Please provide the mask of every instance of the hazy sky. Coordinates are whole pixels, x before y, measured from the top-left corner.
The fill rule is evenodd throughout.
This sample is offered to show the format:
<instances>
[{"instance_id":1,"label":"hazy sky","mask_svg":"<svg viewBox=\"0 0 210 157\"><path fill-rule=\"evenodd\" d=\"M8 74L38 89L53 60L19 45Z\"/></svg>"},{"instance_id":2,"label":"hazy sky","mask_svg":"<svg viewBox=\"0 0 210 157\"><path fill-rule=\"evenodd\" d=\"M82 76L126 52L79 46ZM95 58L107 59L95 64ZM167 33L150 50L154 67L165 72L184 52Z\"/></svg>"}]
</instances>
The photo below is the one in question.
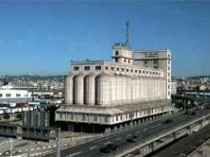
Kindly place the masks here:
<instances>
[{"instance_id":1,"label":"hazy sky","mask_svg":"<svg viewBox=\"0 0 210 157\"><path fill-rule=\"evenodd\" d=\"M111 60L111 47L115 42L125 42L125 21L130 20L130 41L132 49L151 49L168 48L172 50L172 68L174 76L187 76L205 74L210 75L210 1L206 0L197 0L192 1L188 0L179 0L163 1L111 0L104 1L96 0L70 0L66 1L58 0L0 0L0 75L9 74L64 74L68 72L71 60L83 60L87 59L96 60Z\"/></svg>"}]
</instances>

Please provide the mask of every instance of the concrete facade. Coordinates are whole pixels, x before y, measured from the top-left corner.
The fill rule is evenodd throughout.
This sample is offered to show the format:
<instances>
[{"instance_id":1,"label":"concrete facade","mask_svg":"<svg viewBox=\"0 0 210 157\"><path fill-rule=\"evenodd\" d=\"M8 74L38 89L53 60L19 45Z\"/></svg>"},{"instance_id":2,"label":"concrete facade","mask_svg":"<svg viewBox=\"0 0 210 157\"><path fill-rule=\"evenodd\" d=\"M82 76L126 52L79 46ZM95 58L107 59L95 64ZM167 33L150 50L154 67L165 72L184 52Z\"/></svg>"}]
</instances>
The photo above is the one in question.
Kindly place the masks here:
<instances>
[{"instance_id":1,"label":"concrete facade","mask_svg":"<svg viewBox=\"0 0 210 157\"><path fill-rule=\"evenodd\" d=\"M157 109L159 114L168 112L173 109L169 106L170 102L170 91L169 84L171 76L169 76L170 71L169 66L171 63L170 51L168 49L166 52L158 51L159 67L155 68L152 66L145 67L141 62L142 57L140 52L134 51L130 49L125 45L119 42L112 47L112 61L73 61L71 65L71 72L66 76L65 83L65 107L62 107L56 111L56 121L75 122L74 118L71 115L81 116L80 119L87 119L80 122L85 123L91 123L85 120L90 120L92 115L95 119L102 119L106 125L111 125L115 124L112 119L121 115L119 124L131 119L126 114L135 114L139 118L137 114L144 115L140 108L136 113L133 111L135 107L139 108L146 103L150 102L154 104L151 109L150 115L156 114ZM129 118L122 118L121 112L112 112L113 108L119 111L121 106L125 108L123 112L124 116ZM164 109L158 108L155 104L159 104L161 101ZM128 111L129 106L131 106L134 105L131 111ZM85 113L80 110L83 108L87 111ZM95 124L101 124L101 120L100 123L94 120ZM100 113L102 109L104 113ZM144 55L145 51L141 54Z\"/></svg>"}]
</instances>

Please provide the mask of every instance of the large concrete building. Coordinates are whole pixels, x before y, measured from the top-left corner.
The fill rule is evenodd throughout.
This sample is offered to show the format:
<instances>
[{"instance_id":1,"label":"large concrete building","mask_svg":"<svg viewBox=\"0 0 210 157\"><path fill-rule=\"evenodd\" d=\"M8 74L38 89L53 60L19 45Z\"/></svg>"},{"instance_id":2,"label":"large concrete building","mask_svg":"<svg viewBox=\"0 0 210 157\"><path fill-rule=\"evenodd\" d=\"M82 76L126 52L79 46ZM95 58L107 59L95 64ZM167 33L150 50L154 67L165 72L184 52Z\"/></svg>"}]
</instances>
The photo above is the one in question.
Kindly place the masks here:
<instances>
[{"instance_id":1,"label":"large concrete building","mask_svg":"<svg viewBox=\"0 0 210 157\"><path fill-rule=\"evenodd\" d=\"M112 129L120 128L126 125L141 122L149 118L156 118L161 115L169 112L173 109L170 104L171 90L170 84L171 80L171 55L170 50L162 50L146 51L132 50L122 43L117 43L112 48L112 61L73 61L71 67L71 72L66 76L65 93L65 98L66 104L58 109L56 112L56 120L65 123L69 130L96 131L103 132Z\"/></svg>"}]
</instances>

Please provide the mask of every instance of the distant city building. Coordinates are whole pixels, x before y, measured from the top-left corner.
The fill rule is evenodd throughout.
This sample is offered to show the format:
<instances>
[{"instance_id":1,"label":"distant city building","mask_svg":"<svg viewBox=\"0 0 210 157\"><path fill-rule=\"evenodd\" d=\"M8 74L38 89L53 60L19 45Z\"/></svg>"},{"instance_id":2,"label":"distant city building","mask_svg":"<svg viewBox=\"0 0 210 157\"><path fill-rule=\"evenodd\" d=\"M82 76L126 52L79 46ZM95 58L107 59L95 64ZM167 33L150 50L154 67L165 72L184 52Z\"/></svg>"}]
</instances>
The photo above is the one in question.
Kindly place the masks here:
<instances>
[{"instance_id":1,"label":"distant city building","mask_svg":"<svg viewBox=\"0 0 210 157\"><path fill-rule=\"evenodd\" d=\"M176 81L172 81L171 84L171 93L172 95L176 95L177 93L177 82Z\"/></svg>"},{"instance_id":2,"label":"distant city building","mask_svg":"<svg viewBox=\"0 0 210 157\"><path fill-rule=\"evenodd\" d=\"M23 89L17 88L14 87L9 85L4 85L6 86L1 86L0 89L0 106L2 103L2 105L6 104L5 105L9 104L8 105L12 103L25 103L31 100L29 96L28 98L28 91Z\"/></svg>"},{"instance_id":3,"label":"distant city building","mask_svg":"<svg viewBox=\"0 0 210 157\"><path fill-rule=\"evenodd\" d=\"M138 51L133 51L124 44L119 43L112 46L112 61L76 61L72 62L71 71L66 77L65 92L65 97L66 105L59 108L56 112L56 121L69 122L68 126L72 131L79 127L83 129L87 129L91 126L93 130L99 129L99 124L102 131L106 131L125 123L132 121L138 120L145 117L150 117L167 113L172 110L172 106L170 105L171 91L171 54L170 50Z\"/></svg>"}]
</instances>

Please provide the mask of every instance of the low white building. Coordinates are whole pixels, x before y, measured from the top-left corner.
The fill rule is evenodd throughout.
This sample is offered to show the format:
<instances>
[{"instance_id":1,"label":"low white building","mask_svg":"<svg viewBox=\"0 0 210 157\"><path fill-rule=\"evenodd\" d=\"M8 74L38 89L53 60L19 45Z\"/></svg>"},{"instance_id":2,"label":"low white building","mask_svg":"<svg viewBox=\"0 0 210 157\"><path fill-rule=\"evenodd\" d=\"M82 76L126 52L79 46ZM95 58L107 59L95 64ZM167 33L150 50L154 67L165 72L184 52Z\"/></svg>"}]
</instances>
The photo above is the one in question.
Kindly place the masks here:
<instances>
[{"instance_id":1,"label":"low white building","mask_svg":"<svg viewBox=\"0 0 210 157\"><path fill-rule=\"evenodd\" d=\"M27 90L15 88L15 87L8 85L0 87L0 104L8 104L13 103L24 102L24 103L29 101L30 99L29 95Z\"/></svg>"},{"instance_id":2,"label":"low white building","mask_svg":"<svg viewBox=\"0 0 210 157\"><path fill-rule=\"evenodd\" d=\"M112 61L80 61L72 62L71 71L66 77L65 92L65 97L66 105L56 111L56 120L59 121L68 122L70 129L77 127L76 124L81 123L80 128L84 123L84 127L88 128L88 124L105 125L109 128L117 125L118 124L123 124L127 122L138 120L144 117L149 117L167 113L173 108L170 106L171 90L171 55L170 50L138 51L129 49L125 44L119 43L112 46Z\"/></svg>"}]
</instances>

